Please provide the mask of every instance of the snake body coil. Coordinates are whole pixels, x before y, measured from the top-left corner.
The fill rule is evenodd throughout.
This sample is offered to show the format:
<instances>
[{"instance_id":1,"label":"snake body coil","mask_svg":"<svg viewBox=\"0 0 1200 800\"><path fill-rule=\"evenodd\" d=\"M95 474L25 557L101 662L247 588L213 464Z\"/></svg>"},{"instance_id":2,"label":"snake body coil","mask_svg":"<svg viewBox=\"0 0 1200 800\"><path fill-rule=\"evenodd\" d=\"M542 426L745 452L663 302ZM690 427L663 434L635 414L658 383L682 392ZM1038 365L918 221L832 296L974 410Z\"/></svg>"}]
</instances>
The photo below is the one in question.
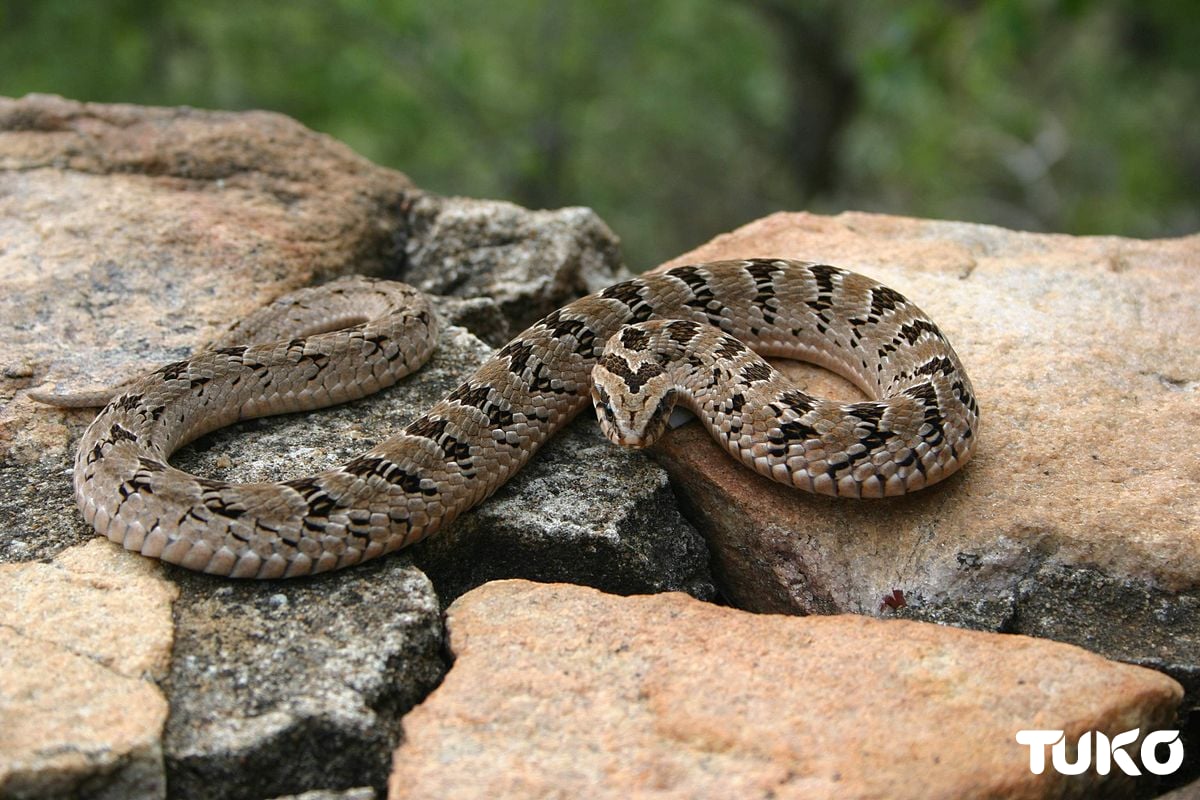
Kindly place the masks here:
<instances>
[{"instance_id":1,"label":"snake body coil","mask_svg":"<svg viewBox=\"0 0 1200 800\"><path fill-rule=\"evenodd\" d=\"M735 458L777 481L831 496L874 497L910 492L942 479L968 461L974 449L979 414L970 383L951 347L937 327L903 296L861 275L828 265L764 259L694 265L633 279L575 301L532 325L487 361L473 376L398 434L346 464L312 477L276 483L237 484L191 476L166 464L171 452L202 434L241 419L309 409L365 396L418 368L432 352L438 327L425 297L405 285L354 278L291 294L248 318L212 349L157 370L128 385L101 412L82 437L73 472L77 503L94 529L130 549L196 570L237 577L286 577L345 567L419 541L489 496L592 399L606 434L622 444L645 445L661 433L672 404L690 406ZM791 386L758 356L802 359L830 368L876 398L870 402L840 403L814 398ZM294 336L268 345L247 342Z\"/></svg>"}]
</instances>

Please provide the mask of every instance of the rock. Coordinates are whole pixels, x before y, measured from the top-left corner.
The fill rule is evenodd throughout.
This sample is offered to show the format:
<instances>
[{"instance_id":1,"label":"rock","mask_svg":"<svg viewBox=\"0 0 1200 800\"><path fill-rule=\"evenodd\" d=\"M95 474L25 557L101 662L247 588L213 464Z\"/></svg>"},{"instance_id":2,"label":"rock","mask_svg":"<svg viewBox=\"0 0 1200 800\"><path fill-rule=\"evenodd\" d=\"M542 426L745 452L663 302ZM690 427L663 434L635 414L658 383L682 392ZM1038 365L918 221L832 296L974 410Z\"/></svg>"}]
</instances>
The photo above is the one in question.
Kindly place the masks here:
<instances>
[{"instance_id":1,"label":"rock","mask_svg":"<svg viewBox=\"0 0 1200 800\"><path fill-rule=\"evenodd\" d=\"M585 582L623 595L679 589L705 599L716 595L700 536L674 505L678 492L710 539L729 600L755 610L876 612L881 595L902 587L910 605L892 614L1056 637L1164 669L1196 687L1197 479L1194 436L1166 437L1195 427L1195 317L1186 311L1198 239L1151 243L1030 236L974 226L856 215L775 217L711 245L704 258L755 250L822 257L875 274L918 300L946 329L970 368L984 402L984 445L975 463L949 483L906 500L856 507L789 494L736 466L695 430L676 431L661 451L673 481L643 455L612 448L582 419L483 506L409 553L332 575L284 583L236 583L163 567L94 540L73 507L69 470L75 441L92 414L36 406L24 390L44 383L70 391L106 384L188 353L245 312L287 289L351 272L399 276L442 294L443 347L425 371L374 397L320 414L251 422L193 443L175 461L187 470L233 480L294 478L345 461L391 434L456 385L514 331L577 295L618 279L614 235L587 209L530 212L509 204L435 197L282 116L86 104L35 96L0 102L0 442L0 563L0 714L0 795L263 797L313 790L344 797L380 789L403 715L445 671L438 608L485 580L508 577ZM679 630L704 652L678 662L645 651L651 637L627 631L661 718L719 744L714 763L748 764L749 786L794 754L795 739L755 763L738 731L723 734L724 694L713 689L687 701L664 675L679 673L692 685L791 685L764 646L764 668L735 677L705 654L736 655L777 634L744 626L784 623L708 608L713 614ZM889 674L898 698L875 701L902 726L929 673L990 712L1039 701L1065 715L1068 694L1090 697L1093 678L1072 649L1061 683L1011 684L990 661L972 676L963 665L985 661L968 633L944 632L956 671L933 659L929 626L840 620L828 638L910 655L911 673L868 653L845 661ZM1133 679L1102 666L1113 689L1075 721L1100 724L1119 712L1156 725L1174 702L1162 684L1134 699ZM557 615L568 633L611 615L568 597L522 598ZM647 760L651 776L687 787L692 761ZM1138 337L1118 355L1101 334L1140 319ZM553 724L596 729L582 696L580 709ZM676 597L670 613L689 618L697 604ZM1035 656L990 648L996 664ZM920 644L908 648L877 632L896 630ZM670 650L675 622L654 628ZM167 666L172 616L178 621L173 660ZM607 652L603 666L635 657ZM433 773L434 762L406 767Z\"/></svg>"},{"instance_id":2,"label":"rock","mask_svg":"<svg viewBox=\"0 0 1200 800\"><path fill-rule=\"evenodd\" d=\"M771 255L826 261L863 272L904 293L935 319L958 351L972 379L983 411L979 454L961 473L930 489L896 500L857 502L809 496L771 482L739 466L694 423L666 436L658 452L692 520L707 536L724 593L737 607L759 611L892 614L880 601L898 587L908 602L901 615L962 626L1047 636L1087 647L1109 657L1164 669L1189 687L1188 709L1195 706L1200 680L1200 350L1195 298L1200 292L1200 237L1157 241L1019 233L988 226L847 213L834 217L778 213L722 237L667 264ZM793 364L792 374L813 394L861 400L852 385L816 368Z\"/></svg>"},{"instance_id":3,"label":"rock","mask_svg":"<svg viewBox=\"0 0 1200 800\"><path fill-rule=\"evenodd\" d=\"M531 211L509 203L425 195L414 200L408 210L405 280L431 294L491 298L513 324L512 334L575 298L603 288L620 279L620 256L617 238L591 209L583 208Z\"/></svg>"},{"instance_id":4,"label":"rock","mask_svg":"<svg viewBox=\"0 0 1200 800\"><path fill-rule=\"evenodd\" d=\"M391 751L400 740L399 718L437 684L443 672L441 619L437 599L428 580L402 557L368 563L344 577L335 574L297 581L235 582L173 571L183 593L177 609L178 633L171 673L164 686L172 703L165 741L168 783L172 797L258 798L319 787L356 787L370 782L382 790Z\"/></svg>"},{"instance_id":5,"label":"rock","mask_svg":"<svg viewBox=\"0 0 1200 800\"><path fill-rule=\"evenodd\" d=\"M512 326L496 302L488 297L463 298L439 296L434 295L434 311L443 325L454 325L469 330L472 334L493 347L499 348L512 339Z\"/></svg>"},{"instance_id":6,"label":"rock","mask_svg":"<svg viewBox=\"0 0 1200 800\"><path fill-rule=\"evenodd\" d=\"M116 800L162 797L165 790L161 737L168 704L154 682L166 674L173 636L171 605L178 592L155 563L128 553L105 541L95 540L63 552L50 562L0 565L0 796L18 798L83 796Z\"/></svg>"},{"instance_id":7,"label":"rock","mask_svg":"<svg viewBox=\"0 0 1200 800\"><path fill-rule=\"evenodd\" d=\"M1200 780L1181 787L1165 794L1159 796L1158 800L1197 800L1200 796Z\"/></svg>"},{"instance_id":8,"label":"rock","mask_svg":"<svg viewBox=\"0 0 1200 800\"><path fill-rule=\"evenodd\" d=\"M1000 797L1123 796L1132 788L1121 773L1062 777L1052 770L1031 774L1028 749L1014 741L1022 727L1066 730L1069 737L1088 730L1158 729L1169 725L1182 693L1176 682L1154 671L1113 663L1079 648L1025 637L980 633L909 621L879 621L860 616L798 617L752 614L702 603L681 594L620 598L582 587L509 581L490 583L460 598L447 612L454 666L440 687L404 719L405 742L396 752L389 797L739 797Z\"/></svg>"}]
</instances>

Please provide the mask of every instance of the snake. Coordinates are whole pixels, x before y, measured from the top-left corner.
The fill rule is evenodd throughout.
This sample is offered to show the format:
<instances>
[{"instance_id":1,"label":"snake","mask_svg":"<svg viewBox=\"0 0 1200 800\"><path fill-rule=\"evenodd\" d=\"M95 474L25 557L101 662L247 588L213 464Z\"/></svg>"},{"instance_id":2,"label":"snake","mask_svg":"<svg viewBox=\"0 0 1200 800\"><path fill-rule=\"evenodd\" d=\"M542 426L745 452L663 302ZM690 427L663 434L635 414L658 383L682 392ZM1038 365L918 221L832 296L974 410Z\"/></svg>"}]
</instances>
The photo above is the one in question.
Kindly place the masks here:
<instances>
[{"instance_id":1,"label":"snake","mask_svg":"<svg viewBox=\"0 0 1200 800\"><path fill-rule=\"evenodd\" d=\"M281 578L343 568L403 548L436 532L495 492L553 435L590 403L607 438L629 447L649 447L665 432L674 407L690 410L737 461L777 482L819 495L867 499L903 495L941 481L967 463L976 447L980 408L958 355L936 325L902 294L856 272L827 264L766 258L691 264L633 278L569 303L536 322L485 361L473 375L398 433L346 463L315 475L286 481L238 483L195 476L168 464L172 452L205 433L247 418L309 410L361 398L417 370L433 353L440 328L429 297L404 284L365 277L344 278L287 294L236 323L206 349L121 385L81 436L73 468L74 496L84 518L97 532L133 551L194 570L238 578ZM809 396L765 360L770 357L808 361L843 376L864 392L870 401L842 402Z\"/></svg>"}]
</instances>

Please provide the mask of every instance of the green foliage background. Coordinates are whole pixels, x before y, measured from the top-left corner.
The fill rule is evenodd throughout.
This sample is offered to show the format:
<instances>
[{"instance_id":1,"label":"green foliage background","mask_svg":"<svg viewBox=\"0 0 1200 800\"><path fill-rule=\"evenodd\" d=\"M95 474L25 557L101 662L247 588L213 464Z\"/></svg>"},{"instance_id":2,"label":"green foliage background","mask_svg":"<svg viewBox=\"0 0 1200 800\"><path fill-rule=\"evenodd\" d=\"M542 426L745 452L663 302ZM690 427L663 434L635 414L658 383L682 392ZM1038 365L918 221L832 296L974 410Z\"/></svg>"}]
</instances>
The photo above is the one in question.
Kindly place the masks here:
<instances>
[{"instance_id":1,"label":"green foliage background","mask_svg":"<svg viewBox=\"0 0 1200 800\"><path fill-rule=\"evenodd\" d=\"M443 193L510 199L528 206L590 205L622 236L630 265L647 267L748 220L779 209L866 210L987 222L1025 229L1149 236L1180 234L1200 229L1200 14L1195 0L950 0L805 2L801 0L595 0L588 2L377 0L0 0L0 95L52 92L83 100L279 110L334 136L378 162L403 170L424 188Z\"/></svg>"}]
</instances>

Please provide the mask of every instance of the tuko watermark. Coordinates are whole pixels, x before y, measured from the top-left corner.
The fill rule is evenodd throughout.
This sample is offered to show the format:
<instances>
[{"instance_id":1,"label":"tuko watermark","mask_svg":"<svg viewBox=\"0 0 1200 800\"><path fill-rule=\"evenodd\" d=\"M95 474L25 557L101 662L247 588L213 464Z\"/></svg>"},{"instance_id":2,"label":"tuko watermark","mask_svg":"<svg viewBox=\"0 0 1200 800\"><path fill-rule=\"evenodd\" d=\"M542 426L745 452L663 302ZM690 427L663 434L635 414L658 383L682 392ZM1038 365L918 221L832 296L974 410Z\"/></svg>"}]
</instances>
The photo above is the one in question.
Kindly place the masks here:
<instances>
[{"instance_id":1,"label":"tuko watermark","mask_svg":"<svg viewBox=\"0 0 1200 800\"><path fill-rule=\"evenodd\" d=\"M1042 774L1046 767L1046 746L1051 747L1051 764L1056 772L1066 775L1079 775L1093 767L1100 776L1109 774L1114 765L1127 775L1136 776L1143 774L1133 756L1124 749L1138 741L1140 729L1133 729L1110 737L1098 731L1083 733L1076 746L1074 762L1068 760L1068 751L1065 733L1061 730L1019 730L1016 735L1017 743L1030 747L1029 764L1032 774ZM1146 733L1137 756L1146 772L1161 776L1172 774L1182 766L1184 752L1179 730L1160 730ZM1166 746L1166 760L1159 760L1159 746Z\"/></svg>"}]
</instances>

